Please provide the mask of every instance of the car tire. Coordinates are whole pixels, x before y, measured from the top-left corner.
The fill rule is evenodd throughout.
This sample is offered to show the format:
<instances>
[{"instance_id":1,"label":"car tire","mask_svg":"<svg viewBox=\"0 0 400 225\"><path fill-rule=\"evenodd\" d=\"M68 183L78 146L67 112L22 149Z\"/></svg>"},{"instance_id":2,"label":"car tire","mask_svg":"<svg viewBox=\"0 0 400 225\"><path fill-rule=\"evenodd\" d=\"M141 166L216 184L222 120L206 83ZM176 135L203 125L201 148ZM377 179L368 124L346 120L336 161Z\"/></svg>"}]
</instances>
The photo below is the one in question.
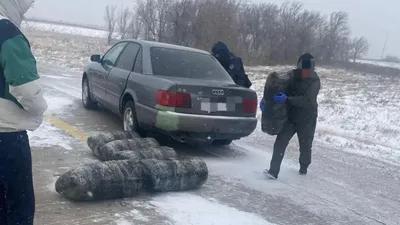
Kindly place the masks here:
<instances>
[{"instance_id":1,"label":"car tire","mask_svg":"<svg viewBox=\"0 0 400 225\"><path fill-rule=\"evenodd\" d=\"M131 132L135 132L139 134L140 136L145 137L145 131L141 128L140 128L136 114L135 105L133 101L132 100L128 100L124 105L123 112L123 116L122 114L123 120L123 125L124 131Z\"/></svg>"},{"instance_id":2,"label":"car tire","mask_svg":"<svg viewBox=\"0 0 400 225\"><path fill-rule=\"evenodd\" d=\"M96 102L93 99L90 90L89 82L87 78L85 76L82 81L82 100L83 106L87 109L95 109L97 106Z\"/></svg>"},{"instance_id":3,"label":"car tire","mask_svg":"<svg viewBox=\"0 0 400 225\"><path fill-rule=\"evenodd\" d=\"M226 146L230 145L233 141L228 139L226 140L214 140L212 143L212 145L217 146Z\"/></svg>"}]
</instances>

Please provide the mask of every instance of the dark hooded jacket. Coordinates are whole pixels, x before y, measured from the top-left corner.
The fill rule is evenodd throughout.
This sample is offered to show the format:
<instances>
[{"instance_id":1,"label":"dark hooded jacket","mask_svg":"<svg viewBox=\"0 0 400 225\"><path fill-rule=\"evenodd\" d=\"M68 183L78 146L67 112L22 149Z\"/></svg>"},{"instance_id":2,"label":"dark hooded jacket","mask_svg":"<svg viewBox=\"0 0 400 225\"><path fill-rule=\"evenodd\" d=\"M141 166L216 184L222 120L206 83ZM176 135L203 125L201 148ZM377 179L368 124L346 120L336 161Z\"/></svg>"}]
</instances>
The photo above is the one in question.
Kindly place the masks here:
<instances>
[{"instance_id":1,"label":"dark hooded jacket","mask_svg":"<svg viewBox=\"0 0 400 225\"><path fill-rule=\"evenodd\" d=\"M230 52L226 44L222 42L218 42L213 46L212 51L213 56L217 58L217 59L229 74L236 84L243 87L249 88L253 85L252 84L245 72L242 60L240 57L236 57L235 55Z\"/></svg>"},{"instance_id":2,"label":"dark hooded jacket","mask_svg":"<svg viewBox=\"0 0 400 225\"><path fill-rule=\"evenodd\" d=\"M317 97L319 93L321 85L320 82L320 78L315 71L310 78L304 79L301 78L301 70L297 69L289 72L290 78L289 85L287 90L288 94L288 106L289 114L288 112L289 121L297 124L308 123L318 117L318 108Z\"/></svg>"}]
</instances>

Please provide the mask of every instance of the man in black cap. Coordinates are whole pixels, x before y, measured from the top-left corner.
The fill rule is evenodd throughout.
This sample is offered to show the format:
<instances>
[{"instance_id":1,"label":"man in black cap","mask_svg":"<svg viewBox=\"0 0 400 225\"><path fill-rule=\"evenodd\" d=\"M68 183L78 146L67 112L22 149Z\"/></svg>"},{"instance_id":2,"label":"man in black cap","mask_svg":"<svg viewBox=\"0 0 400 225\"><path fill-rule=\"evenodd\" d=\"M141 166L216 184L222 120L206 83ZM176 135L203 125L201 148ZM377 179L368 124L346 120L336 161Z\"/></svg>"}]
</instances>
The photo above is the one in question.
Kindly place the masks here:
<instances>
[{"instance_id":1,"label":"man in black cap","mask_svg":"<svg viewBox=\"0 0 400 225\"><path fill-rule=\"evenodd\" d=\"M318 114L318 106L317 99L320 89L320 81L319 77L315 71L315 64L314 57L308 53L301 56L298 61L297 68L289 72L290 79L287 93L278 93L273 99L276 104L288 104L288 121L284 126L278 135L274 145L274 151L270 166L270 169L265 171L266 175L272 179L277 179L280 171L280 167L284 156L284 154L289 142L296 133L298 137L300 146L300 156L299 160L300 166L299 175L306 175L308 167L311 163L311 155L312 147L316 126Z\"/></svg>"},{"instance_id":2,"label":"man in black cap","mask_svg":"<svg viewBox=\"0 0 400 225\"><path fill-rule=\"evenodd\" d=\"M236 57L228 48L226 44L220 41L213 46L212 51L213 56L216 58L229 74L237 85L244 87L249 88L253 85L252 84L245 72L242 60L240 57Z\"/></svg>"}]
</instances>

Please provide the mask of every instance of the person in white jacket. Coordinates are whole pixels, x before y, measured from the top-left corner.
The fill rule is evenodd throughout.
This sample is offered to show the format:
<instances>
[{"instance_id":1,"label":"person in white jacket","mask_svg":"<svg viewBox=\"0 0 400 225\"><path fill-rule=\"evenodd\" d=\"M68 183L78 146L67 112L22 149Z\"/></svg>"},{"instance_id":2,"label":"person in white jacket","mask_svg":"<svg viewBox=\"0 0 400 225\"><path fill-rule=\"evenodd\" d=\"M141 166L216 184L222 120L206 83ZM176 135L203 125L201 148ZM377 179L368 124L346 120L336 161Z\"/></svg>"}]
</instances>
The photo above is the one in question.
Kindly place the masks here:
<instances>
[{"instance_id":1,"label":"person in white jacket","mask_svg":"<svg viewBox=\"0 0 400 225\"><path fill-rule=\"evenodd\" d=\"M0 225L33 225L35 206L32 172L32 166L31 153L28 136L26 131L29 130L33 131L39 127L42 122L44 113L47 108L47 105L42 95L42 90L38 82L39 78L36 65L36 61L31 51L29 43L26 38L18 28L22 20L24 14L29 8L34 0L1 0L0 3Z\"/></svg>"}]
</instances>

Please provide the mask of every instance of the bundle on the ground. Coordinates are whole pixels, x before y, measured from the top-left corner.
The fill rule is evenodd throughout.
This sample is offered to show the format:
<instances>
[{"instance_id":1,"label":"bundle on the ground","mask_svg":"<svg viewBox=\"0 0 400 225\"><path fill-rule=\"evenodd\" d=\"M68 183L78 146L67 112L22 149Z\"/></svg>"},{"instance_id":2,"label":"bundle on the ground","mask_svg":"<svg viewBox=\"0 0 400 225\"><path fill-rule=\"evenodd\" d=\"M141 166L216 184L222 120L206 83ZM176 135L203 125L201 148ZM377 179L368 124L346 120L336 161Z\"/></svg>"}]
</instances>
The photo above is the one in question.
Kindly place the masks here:
<instances>
[{"instance_id":1,"label":"bundle on the ground","mask_svg":"<svg viewBox=\"0 0 400 225\"><path fill-rule=\"evenodd\" d=\"M204 161L197 159L176 160L177 154L174 149L160 146L156 140L151 138L140 138L135 134L124 132L115 132L111 133L103 133L88 139L88 144L96 157L105 162L94 163L69 171L60 177L56 183L56 191L67 198L76 201L88 201L130 197L134 196L145 188L152 191L180 191L194 189L198 188L205 183L208 177L208 171L207 166Z\"/></svg>"},{"instance_id":2,"label":"bundle on the ground","mask_svg":"<svg viewBox=\"0 0 400 225\"><path fill-rule=\"evenodd\" d=\"M287 104L277 104L273 101L273 97L280 92L286 92L289 82L289 74L279 74L275 72L268 76L267 80L265 85L264 94L265 107L262 114L262 131L271 135L277 135L281 130L283 126L286 122L288 118Z\"/></svg>"},{"instance_id":3,"label":"bundle on the ground","mask_svg":"<svg viewBox=\"0 0 400 225\"><path fill-rule=\"evenodd\" d=\"M88 145L92 150L93 151L97 151L97 149L110 142L117 140L129 139L131 138L138 137L138 135L134 133L130 132L116 131L115 132L107 133L101 133L95 136L93 136L89 137L87 141Z\"/></svg>"},{"instance_id":4,"label":"bundle on the ground","mask_svg":"<svg viewBox=\"0 0 400 225\"><path fill-rule=\"evenodd\" d=\"M94 150L93 151L94 155L102 161L119 160L131 159L131 160L154 159L167 159L176 158L177 156L176 152L171 148L165 147L161 147L158 142L154 139L150 138L133 138L126 140L118 140L110 142Z\"/></svg>"},{"instance_id":5,"label":"bundle on the ground","mask_svg":"<svg viewBox=\"0 0 400 225\"><path fill-rule=\"evenodd\" d=\"M125 160L119 161L111 161L103 163L101 162L89 164L67 172L58 179L56 183L56 191L67 198L76 201L88 201L110 199L116 198L131 197L142 191L144 182L143 181L143 167L139 164L137 162Z\"/></svg>"},{"instance_id":6,"label":"bundle on the ground","mask_svg":"<svg viewBox=\"0 0 400 225\"><path fill-rule=\"evenodd\" d=\"M206 164L203 160L197 159L173 160L161 160L150 159L146 160L142 160L141 162L143 166L145 179L146 188L157 192L180 191L195 189L199 188L207 181L208 177L208 169Z\"/></svg>"}]
</instances>

